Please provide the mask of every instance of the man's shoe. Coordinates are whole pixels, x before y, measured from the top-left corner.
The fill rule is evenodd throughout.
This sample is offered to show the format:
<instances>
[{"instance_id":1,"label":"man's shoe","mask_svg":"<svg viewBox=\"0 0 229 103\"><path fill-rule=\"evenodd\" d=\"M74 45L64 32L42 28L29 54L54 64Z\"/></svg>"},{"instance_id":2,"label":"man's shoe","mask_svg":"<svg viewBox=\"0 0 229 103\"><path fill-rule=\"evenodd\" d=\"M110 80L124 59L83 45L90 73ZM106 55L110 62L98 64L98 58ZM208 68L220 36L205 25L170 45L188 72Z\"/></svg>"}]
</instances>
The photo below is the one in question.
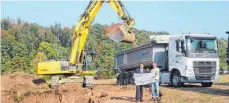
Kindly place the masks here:
<instances>
[{"instance_id":1,"label":"man's shoe","mask_svg":"<svg viewBox=\"0 0 229 103\"><path fill-rule=\"evenodd\" d=\"M160 101L160 97L156 97L156 101Z\"/></svg>"},{"instance_id":2,"label":"man's shoe","mask_svg":"<svg viewBox=\"0 0 229 103\"><path fill-rule=\"evenodd\" d=\"M152 101L156 101L156 98L154 97L151 98Z\"/></svg>"},{"instance_id":3,"label":"man's shoe","mask_svg":"<svg viewBox=\"0 0 229 103\"><path fill-rule=\"evenodd\" d=\"M142 100L140 100L140 102L145 102Z\"/></svg>"},{"instance_id":4,"label":"man's shoe","mask_svg":"<svg viewBox=\"0 0 229 103\"><path fill-rule=\"evenodd\" d=\"M140 102L140 100L136 100L136 103Z\"/></svg>"}]
</instances>

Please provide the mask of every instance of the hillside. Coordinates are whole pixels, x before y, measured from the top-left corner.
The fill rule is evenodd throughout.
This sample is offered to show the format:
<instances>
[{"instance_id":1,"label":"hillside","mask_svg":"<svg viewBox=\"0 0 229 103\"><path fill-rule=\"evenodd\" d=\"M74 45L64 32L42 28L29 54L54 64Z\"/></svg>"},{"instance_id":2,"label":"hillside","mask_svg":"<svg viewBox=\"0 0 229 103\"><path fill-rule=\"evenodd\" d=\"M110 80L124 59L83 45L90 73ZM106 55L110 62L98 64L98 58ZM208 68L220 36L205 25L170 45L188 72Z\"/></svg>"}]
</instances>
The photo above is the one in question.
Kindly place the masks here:
<instances>
[{"instance_id":1,"label":"hillside","mask_svg":"<svg viewBox=\"0 0 229 103\"><path fill-rule=\"evenodd\" d=\"M57 23L48 27L41 26L35 23L31 23L24 21L20 19L14 20L7 18L1 20L1 53L2 73L10 73L18 71L24 71L30 73L34 73L36 69L38 62L48 60L46 59L63 60L67 60L68 57L71 50L72 39L74 26L70 27L62 27L61 24ZM136 35L136 43L131 44L119 43L113 41L104 36L103 31L107 25L95 24L90 27L89 35L86 42L85 49L94 51L98 54L95 60L94 66L90 67L89 69L99 69L104 77L105 78L111 78L114 74L112 69L113 65L113 60L114 54L120 51L140 45L148 42L149 35L154 35L169 34L166 32L153 32L142 30L135 29L134 31Z\"/></svg>"}]
</instances>

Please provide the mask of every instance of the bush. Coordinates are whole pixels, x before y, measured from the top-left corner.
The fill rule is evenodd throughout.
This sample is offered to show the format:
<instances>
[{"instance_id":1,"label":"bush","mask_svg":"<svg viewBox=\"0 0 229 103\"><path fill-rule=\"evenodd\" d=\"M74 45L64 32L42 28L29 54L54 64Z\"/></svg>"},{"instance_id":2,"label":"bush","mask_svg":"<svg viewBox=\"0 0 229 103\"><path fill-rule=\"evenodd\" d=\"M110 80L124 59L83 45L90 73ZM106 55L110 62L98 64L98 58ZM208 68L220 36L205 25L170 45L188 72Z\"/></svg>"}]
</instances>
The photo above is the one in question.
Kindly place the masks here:
<instances>
[{"instance_id":1,"label":"bush","mask_svg":"<svg viewBox=\"0 0 229 103\"><path fill-rule=\"evenodd\" d=\"M110 69L102 69L98 71L97 74L98 78L101 79L109 79L114 78L115 74L114 70Z\"/></svg>"},{"instance_id":2,"label":"bush","mask_svg":"<svg viewBox=\"0 0 229 103\"><path fill-rule=\"evenodd\" d=\"M80 75L81 77L88 76L96 76L96 71L83 71Z\"/></svg>"}]
</instances>

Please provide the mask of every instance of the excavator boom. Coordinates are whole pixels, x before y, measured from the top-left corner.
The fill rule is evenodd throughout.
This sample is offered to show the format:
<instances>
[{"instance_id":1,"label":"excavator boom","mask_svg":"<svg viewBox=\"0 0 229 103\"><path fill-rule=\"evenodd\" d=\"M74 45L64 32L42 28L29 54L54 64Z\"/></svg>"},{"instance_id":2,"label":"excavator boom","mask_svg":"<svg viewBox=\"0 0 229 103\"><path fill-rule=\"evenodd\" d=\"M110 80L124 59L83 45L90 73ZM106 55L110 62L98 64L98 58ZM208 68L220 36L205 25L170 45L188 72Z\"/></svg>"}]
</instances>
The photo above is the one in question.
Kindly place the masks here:
<instances>
[{"instance_id":1,"label":"excavator boom","mask_svg":"<svg viewBox=\"0 0 229 103\"><path fill-rule=\"evenodd\" d=\"M82 54L81 56L84 46L85 42L87 38L89 30L89 27L92 21L95 17L101 7L105 1L101 0L93 0L95 1L90 1L90 2L85 11L78 22L76 27L74 31L75 35L74 36L74 40L70 57L70 65L73 65L82 63L82 61L80 57L82 57ZM134 19L129 16L124 9L124 7L121 1L115 0L111 0L107 2L111 5L111 7L114 9L124 22L123 23L115 24L105 29L104 32L106 36L115 41L122 42L130 43L134 42L135 38L135 36L133 33L133 26L135 22Z\"/></svg>"}]
</instances>

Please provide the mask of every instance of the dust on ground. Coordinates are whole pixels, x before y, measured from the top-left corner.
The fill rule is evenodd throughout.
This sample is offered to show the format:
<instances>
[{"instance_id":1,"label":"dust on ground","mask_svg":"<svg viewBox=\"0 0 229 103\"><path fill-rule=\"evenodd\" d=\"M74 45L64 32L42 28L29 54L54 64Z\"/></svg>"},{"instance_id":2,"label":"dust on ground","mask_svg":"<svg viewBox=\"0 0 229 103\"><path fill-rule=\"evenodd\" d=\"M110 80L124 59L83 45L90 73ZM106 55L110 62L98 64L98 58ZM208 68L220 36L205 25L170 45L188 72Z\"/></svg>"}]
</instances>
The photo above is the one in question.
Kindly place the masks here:
<instances>
[{"instance_id":1,"label":"dust on ground","mask_svg":"<svg viewBox=\"0 0 229 103\"><path fill-rule=\"evenodd\" d=\"M2 99L1 97L3 103L135 103L135 86L133 85L121 86L115 85L115 80L101 80L95 81L96 83L93 88L82 88L82 85L79 83L69 83L61 84L57 90L51 90L47 84L39 85L33 84L32 81L34 78L34 76L24 73L15 73L11 74L1 75L1 89ZM203 87L199 84L186 84L186 87L176 88L170 87L166 85L162 85L160 88L163 94L161 101L163 103L204 103L202 102L209 103L228 103L229 99L229 75L222 75L220 83L216 83L211 87ZM144 103L153 103L149 100L151 99L151 94L148 88L144 88ZM103 85L98 85L101 81Z\"/></svg>"}]
</instances>

